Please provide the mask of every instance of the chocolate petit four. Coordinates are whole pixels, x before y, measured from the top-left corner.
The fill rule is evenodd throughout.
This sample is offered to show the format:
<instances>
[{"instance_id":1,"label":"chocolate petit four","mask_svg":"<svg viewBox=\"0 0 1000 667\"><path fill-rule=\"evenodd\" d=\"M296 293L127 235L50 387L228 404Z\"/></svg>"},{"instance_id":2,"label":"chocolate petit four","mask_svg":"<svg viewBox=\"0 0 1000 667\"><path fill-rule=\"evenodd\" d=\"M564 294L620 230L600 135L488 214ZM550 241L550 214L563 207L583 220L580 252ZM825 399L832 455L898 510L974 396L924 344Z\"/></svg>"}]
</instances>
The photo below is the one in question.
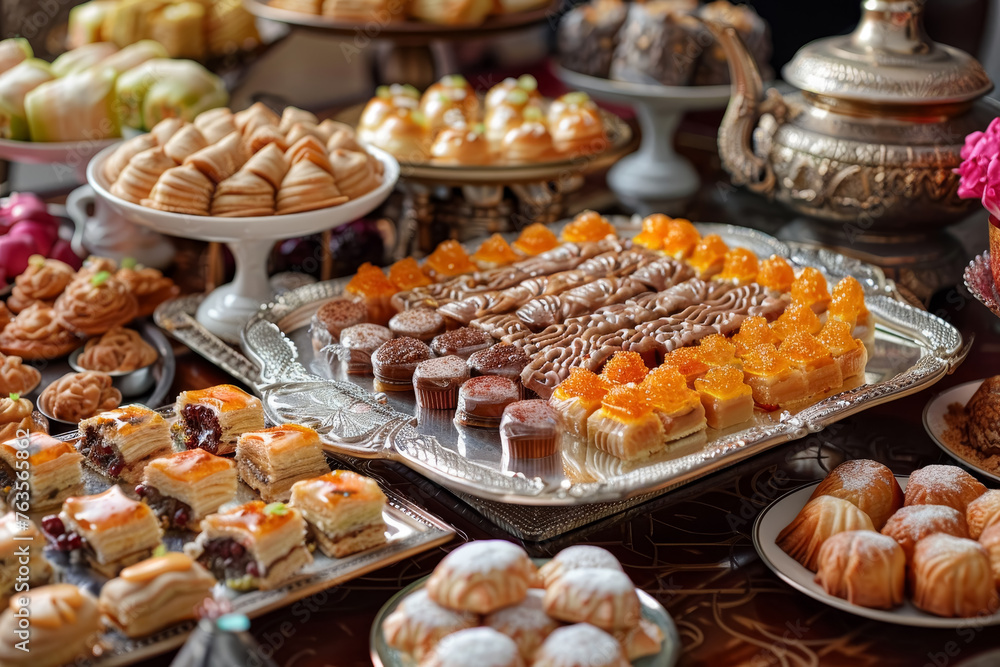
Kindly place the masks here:
<instances>
[{"instance_id":1,"label":"chocolate petit four","mask_svg":"<svg viewBox=\"0 0 1000 667\"><path fill-rule=\"evenodd\" d=\"M149 557L160 543L161 531L157 518L146 504L127 498L118 486L113 486L106 491L95 495L69 498L64 503L60 513L43 518L42 528L59 551L81 551L91 567L107 577L115 576L123 568Z\"/></svg>"},{"instance_id":2,"label":"chocolate petit four","mask_svg":"<svg viewBox=\"0 0 1000 667\"><path fill-rule=\"evenodd\" d=\"M429 342L439 334L443 332L445 327L444 319L437 311L424 308L403 311L393 316L388 323L388 327L396 336L413 338L425 342Z\"/></svg>"},{"instance_id":3,"label":"chocolate petit four","mask_svg":"<svg viewBox=\"0 0 1000 667\"><path fill-rule=\"evenodd\" d=\"M145 468L141 482L135 490L157 515L165 528L176 528L182 530L198 530L201 520L235 498L238 486L236 464L230 459L213 455L200 448L174 453L151 461Z\"/></svg>"},{"instance_id":4,"label":"chocolate petit four","mask_svg":"<svg viewBox=\"0 0 1000 667\"><path fill-rule=\"evenodd\" d=\"M343 330L349 327L360 324L365 322L368 316L365 304L358 300L350 298L336 298L325 302L316 312L312 319L310 330L314 348L318 350L330 344L338 341Z\"/></svg>"},{"instance_id":5,"label":"chocolate petit four","mask_svg":"<svg viewBox=\"0 0 1000 667\"><path fill-rule=\"evenodd\" d=\"M298 482L292 486L290 504L301 512L311 529L311 534L325 555L338 559L382 544L386 541L386 525L383 518L386 498L376 482L369 478L346 470L336 470L319 477Z\"/></svg>"},{"instance_id":6,"label":"chocolate petit four","mask_svg":"<svg viewBox=\"0 0 1000 667\"><path fill-rule=\"evenodd\" d=\"M435 646L446 636L459 631L477 626L478 618L474 613L450 610L439 605L430 599L426 589L420 589L403 599L399 606L384 620L382 631L386 642L389 646L409 654L416 660L420 660L432 651Z\"/></svg>"},{"instance_id":7,"label":"chocolate petit four","mask_svg":"<svg viewBox=\"0 0 1000 667\"><path fill-rule=\"evenodd\" d=\"M340 350L338 354L339 358L343 363L347 374L372 374L372 354L385 343L393 338L392 332L386 327L377 324L365 323L355 325L344 329L340 335Z\"/></svg>"},{"instance_id":8,"label":"chocolate petit four","mask_svg":"<svg viewBox=\"0 0 1000 667\"><path fill-rule=\"evenodd\" d=\"M69 496L81 494L83 490L81 461L83 457L69 443L58 440L44 433L32 433L24 440L11 440L0 444L0 498L8 501L18 478L18 471L23 471L23 461L27 460L28 499L32 510L46 510L60 505ZM19 458L19 452L27 452L27 459Z\"/></svg>"},{"instance_id":9,"label":"chocolate petit four","mask_svg":"<svg viewBox=\"0 0 1000 667\"><path fill-rule=\"evenodd\" d=\"M80 422L79 426L82 437L79 444L80 450L98 470L114 480L123 480L134 483L139 480L146 464L153 459L169 454L173 451L169 427L166 421L159 413L139 405L131 405L102 413Z\"/></svg>"},{"instance_id":10,"label":"chocolate petit four","mask_svg":"<svg viewBox=\"0 0 1000 667\"><path fill-rule=\"evenodd\" d=\"M510 404L520 400L520 386L512 380L495 375L472 377L462 385L459 391L455 420L459 425L484 428L494 428L498 427L505 408Z\"/></svg>"},{"instance_id":11,"label":"chocolate petit four","mask_svg":"<svg viewBox=\"0 0 1000 667\"><path fill-rule=\"evenodd\" d=\"M100 591L99 608L107 623L130 638L143 637L180 622L197 618L197 607L212 596L215 579L205 568L182 553L171 552L161 556L155 556L126 568L115 578L105 584Z\"/></svg>"},{"instance_id":12,"label":"chocolate petit four","mask_svg":"<svg viewBox=\"0 0 1000 667\"><path fill-rule=\"evenodd\" d=\"M265 502L287 501L293 484L298 481L325 474L330 470L317 432L311 428L295 424L287 424L262 430L243 433L238 440L236 455L237 470L243 482L258 492Z\"/></svg>"},{"instance_id":13,"label":"chocolate petit four","mask_svg":"<svg viewBox=\"0 0 1000 667\"><path fill-rule=\"evenodd\" d=\"M265 504L261 500L251 502L209 516L202 520L202 531L194 541L185 545L185 553L196 559L230 588L241 591L257 589L266 590L278 587L313 560L305 544L306 523L299 511L282 503Z\"/></svg>"},{"instance_id":14,"label":"chocolate petit four","mask_svg":"<svg viewBox=\"0 0 1000 667\"><path fill-rule=\"evenodd\" d=\"M500 343L474 353L469 357L468 362L472 376L489 375L495 375L508 378L518 383L521 387L522 398L528 398L534 394L521 384L520 380L523 369L529 364L530 360L524 350L517 346L506 343Z\"/></svg>"},{"instance_id":15,"label":"chocolate petit four","mask_svg":"<svg viewBox=\"0 0 1000 667\"><path fill-rule=\"evenodd\" d=\"M393 339L388 341L377 349L371 358L374 378L374 389L381 392L390 391L408 391L412 389L412 382L413 374L417 364L432 357L432 352L427 344L414 338L403 337Z\"/></svg>"},{"instance_id":16,"label":"chocolate petit four","mask_svg":"<svg viewBox=\"0 0 1000 667\"><path fill-rule=\"evenodd\" d=\"M23 517L19 518L13 511L0 517L0 603L6 603L9 596L15 593L15 587L18 582L26 583L31 589L49 582L52 576L53 569L43 554L45 539L38 527L29 519ZM26 554L28 562L23 562Z\"/></svg>"},{"instance_id":17,"label":"chocolate petit four","mask_svg":"<svg viewBox=\"0 0 1000 667\"><path fill-rule=\"evenodd\" d=\"M265 429L265 421L263 407L259 399L232 385L224 384L202 390L184 391L179 394L176 403L177 422L170 428L184 449L202 448L213 454L222 455L234 453L238 436L245 432Z\"/></svg>"},{"instance_id":18,"label":"chocolate petit four","mask_svg":"<svg viewBox=\"0 0 1000 667\"><path fill-rule=\"evenodd\" d=\"M559 415L546 401L539 399L517 401L506 406L502 415L500 426L501 443L505 452L514 458L539 458L548 456L556 452L561 430Z\"/></svg>"},{"instance_id":19,"label":"chocolate petit four","mask_svg":"<svg viewBox=\"0 0 1000 667\"><path fill-rule=\"evenodd\" d=\"M58 667L69 664L75 664L78 659L85 665L93 660L92 650L98 640L101 626L97 600L88 592L72 584L55 584L36 588L12 597L7 608L0 616L0 633L5 639L0 645L0 663L6 667ZM20 650L14 639L25 618L30 618L30 651Z\"/></svg>"},{"instance_id":20,"label":"chocolate petit four","mask_svg":"<svg viewBox=\"0 0 1000 667\"><path fill-rule=\"evenodd\" d=\"M462 327L436 335L431 342L431 349L438 356L446 356L455 355L468 360L473 354L486 349L493 345L494 339L482 330L469 327Z\"/></svg>"},{"instance_id":21,"label":"chocolate petit four","mask_svg":"<svg viewBox=\"0 0 1000 667\"><path fill-rule=\"evenodd\" d=\"M467 543L455 549L442 560L427 581L427 590L430 597L436 603L449 609L487 614L520 602L526 597L528 589L536 584L538 574L535 566L521 547L503 540L479 540Z\"/></svg>"},{"instance_id":22,"label":"chocolate petit four","mask_svg":"<svg viewBox=\"0 0 1000 667\"><path fill-rule=\"evenodd\" d=\"M420 362L415 368L412 381L418 407L437 410L454 409L457 405L460 386L469 379L469 371L464 358L454 355L430 359Z\"/></svg>"}]
</instances>

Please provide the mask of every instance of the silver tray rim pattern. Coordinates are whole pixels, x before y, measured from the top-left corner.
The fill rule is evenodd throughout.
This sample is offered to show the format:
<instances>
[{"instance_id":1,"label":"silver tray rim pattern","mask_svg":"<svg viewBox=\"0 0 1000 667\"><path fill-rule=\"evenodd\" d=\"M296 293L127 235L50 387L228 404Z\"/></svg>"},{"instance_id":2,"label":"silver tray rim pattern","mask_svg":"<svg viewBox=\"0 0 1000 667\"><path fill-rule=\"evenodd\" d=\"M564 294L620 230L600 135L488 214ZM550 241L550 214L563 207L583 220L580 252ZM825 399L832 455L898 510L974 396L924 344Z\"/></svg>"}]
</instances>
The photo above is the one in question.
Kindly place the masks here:
<instances>
[{"instance_id":1,"label":"silver tray rim pattern","mask_svg":"<svg viewBox=\"0 0 1000 667\"><path fill-rule=\"evenodd\" d=\"M547 486L539 477L529 478L521 473L509 474L469 460L411 426L413 416L399 414L384 405L384 399L348 383L322 378L307 371L299 361L296 346L283 332L281 324L289 321L297 328L307 321L300 315L309 305L341 294L346 278L307 286L288 292L264 307L249 320L242 333L243 347L262 370L258 386L271 419L281 421L267 399L269 394L286 389L315 392L324 388L386 417L387 421L363 440L345 441L322 435L329 452L361 458L378 458L398 461L451 490L487 500L531 506L568 506L619 501L673 488L778 445L814 433L861 410L923 390L938 381L961 362L967 349L959 331L942 319L904 303L893 296L894 288L878 268L832 251L788 245L762 232L729 225L709 223L696 225L704 232L723 233L727 243L779 249L795 263L817 266L832 280L851 274L858 278L866 292L866 303L882 328L921 347L921 358L905 372L877 384L860 386L823 400L793 415L785 412L776 423L757 426L722 436L705 445L699 453L659 462L601 481ZM351 419L357 409L336 408L335 420Z\"/></svg>"},{"instance_id":2,"label":"silver tray rim pattern","mask_svg":"<svg viewBox=\"0 0 1000 667\"><path fill-rule=\"evenodd\" d=\"M380 486L387 499L386 511L396 519L410 524L414 534L402 539L388 542L384 545L340 559L323 558L329 563L314 572L293 577L291 581L275 589L265 591L256 590L240 593L231 599L232 611L252 619L286 606L330 588L450 542L456 536L456 530L442 519L389 488ZM143 638L131 639L119 632L105 629L98 642L99 654L86 663L95 667L118 667L135 664L181 646L196 626L196 621L185 621ZM105 478L85 461L85 475L98 476L107 481L107 488L120 484ZM71 441L82 436L77 429L54 437L60 440ZM167 419L174 416L175 411L172 405L155 410ZM338 463L349 469L350 465L338 459Z\"/></svg>"}]
</instances>

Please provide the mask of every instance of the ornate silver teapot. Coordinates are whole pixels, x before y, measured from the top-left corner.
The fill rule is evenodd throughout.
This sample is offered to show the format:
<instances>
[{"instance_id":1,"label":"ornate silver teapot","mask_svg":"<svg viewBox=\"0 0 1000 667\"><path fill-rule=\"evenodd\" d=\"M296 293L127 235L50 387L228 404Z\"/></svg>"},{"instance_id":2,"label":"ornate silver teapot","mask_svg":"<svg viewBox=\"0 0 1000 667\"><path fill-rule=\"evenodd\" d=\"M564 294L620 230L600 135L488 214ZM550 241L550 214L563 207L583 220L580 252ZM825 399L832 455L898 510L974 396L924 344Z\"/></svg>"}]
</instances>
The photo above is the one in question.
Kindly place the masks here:
<instances>
[{"instance_id":1,"label":"ornate silver teapot","mask_svg":"<svg viewBox=\"0 0 1000 667\"><path fill-rule=\"evenodd\" d=\"M984 97L994 86L979 63L965 52L930 41L923 28L924 0L863 0L861 21L852 34L818 40L803 47L783 69L783 79L800 90L783 96L771 88L763 97L761 77L753 60L732 27L709 26L727 53L734 90L717 139L722 162L735 184L772 197L805 215L871 233L919 232L948 225L966 216L977 203L957 197L958 176L951 171L961 163L960 151L967 133L984 129L1000 111L1000 106Z\"/></svg>"}]
</instances>

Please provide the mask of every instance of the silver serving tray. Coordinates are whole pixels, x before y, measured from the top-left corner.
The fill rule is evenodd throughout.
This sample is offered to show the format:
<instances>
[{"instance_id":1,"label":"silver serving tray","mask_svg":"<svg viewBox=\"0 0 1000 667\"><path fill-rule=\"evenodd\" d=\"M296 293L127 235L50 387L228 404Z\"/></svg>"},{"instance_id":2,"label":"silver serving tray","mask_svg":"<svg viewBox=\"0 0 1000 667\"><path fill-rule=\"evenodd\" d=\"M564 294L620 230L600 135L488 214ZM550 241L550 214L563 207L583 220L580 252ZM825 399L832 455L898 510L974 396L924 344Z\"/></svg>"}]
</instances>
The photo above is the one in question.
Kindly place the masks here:
<instances>
[{"instance_id":1,"label":"silver serving tray","mask_svg":"<svg viewBox=\"0 0 1000 667\"><path fill-rule=\"evenodd\" d=\"M832 281L854 274L866 291L866 303L877 321L875 346L870 355L864 384L826 398L797 412L756 413L752 425L738 430L710 431L675 444L670 450L638 463L624 462L567 437L558 456L523 463L504 460L497 432L455 426L450 411L418 411L412 394L386 396L373 393L371 377L334 378L326 362L314 353L308 331L309 320L322 301L342 294L345 279L306 286L283 295L252 317L243 331L243 347L262 369L257 384L269 417L277 422L298 421L318 429L330 453L399 461L454 492L483 501L539 507L616 503L646 497L691 481L773 447L807 435L862 410L927 388L959 364L967 351L958 330L940 318L898 301L880 269L833 252L785 244L761 232L728 225L700 224L702 233L719 233L730 246L745 246L760 256L783 255L795 266L816 266ZM616 221L622 233L634 232L634 222Z\"/></svg>"},{"instance_id":2,"label":"silver serving tray","mask_svg":"<svg viewBox=\"0 0 1000 667\"><path fill-rule=\"evenodd\" d=\"M236 592L219 583L213 592L216 599L228 601L234 611L254 618L322 591L450 541L455 534L452 527L389 489L382 488L388 499L383 515L389 535L387 544L340 559L328 558L317 550L313 555L314 561L280 588L267 591ZM98 657L86 663L95 667L116 667L136 664L182 645L196 624L190 620L141 639L131 639L116 630L107 630L101 634L95 653ZM98 596L106 579L81 562L71 560L69 555L45 546L44 554L55 569L57 581L75 584ZM86 495L106 491L114 483L90 466L86 460L83 469ZM169 531L164 534L163 543L169 551L181 551L185 543L193 540L198 533L188 531ZM253 490L240 482L235 505L260 498ZM43 516L57 512L57 510L28 513L38 526ZM60 440L73 441L80 437L79 431L59 436ZM166 418L173 419L173 406L157 410ZM136 497L131 486L121 483L122 490L132 498Z\"/></svg>"}]
</instances>

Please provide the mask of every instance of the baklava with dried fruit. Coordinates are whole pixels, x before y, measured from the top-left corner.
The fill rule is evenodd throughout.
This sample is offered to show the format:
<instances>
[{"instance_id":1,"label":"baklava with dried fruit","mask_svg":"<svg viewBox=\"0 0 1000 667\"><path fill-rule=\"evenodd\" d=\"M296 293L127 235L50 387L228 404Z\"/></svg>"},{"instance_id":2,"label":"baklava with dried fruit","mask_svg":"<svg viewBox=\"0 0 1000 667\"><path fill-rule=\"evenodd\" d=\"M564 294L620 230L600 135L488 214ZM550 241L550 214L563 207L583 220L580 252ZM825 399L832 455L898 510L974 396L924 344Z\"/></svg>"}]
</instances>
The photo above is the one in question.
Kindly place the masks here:
<instances>
[{"instance_id":1,"label":"baklava with dried fruit","mask_svg":"<svg viewBox=\"0 0 1000 667\"><path fill-rule=\"evenodd\" d=\"M385 495L373 479L346 470L336 470L319 477L297 482L292 486L290 504L301 512L311 529L311 534L324 554L333 558L339 558L383 544L386 540L386 525L382 515L387 501Z\"/></svg>"},{"instance_id":2,"label":"baklava with dried fruit","mask_svg":"<svg viewBox=\"0 0 1000 667\"><path fill-rule=\"evenodd\" d=\"M114 480L123 480L132 483L138 482L147 463L156 458L169 454L173 451L169 427L165 419L157 412L138 405L130 405L95 415L80 422L79 428L82 435L79 446L81 452L101 472Z\"/></svg>"},{"instance_id":3,"label":"baklava with dried fruit","mask_svg":"<svg viewBox=\"0 0 1000 667\"><path fill-rule=\"evenodd\" d=\"M22 461L27 461L28 498L32 511L46 510L60 505L66 498L83 493L83 485L81 461L83 457L68 443L54 438L44 433L32 433L24 439L15 439L0 444L0 498L7 501L18 477L18 472L24 470ZM23 458L18 452L26 452L27 458Z\"/></svg>"},{"instance_id":4,"label":"baklava with dried fruit","mask_svg":"<svg viewBox=\"0 0 1000 667\"><path fill-rule=\"evenodd\" d=\"M213 455L200 448L174 453L151 461L145 468L141 482L135 489L137 495L145 501L157 515L165 528L175 528L181 530L199 530L201 519L218 510L222 505L235 499L238 487L236 464L230 459Z\"/></svg>"},{"instance_id":5,"label":"baklava with dried fruit","mask_svg":"<svg viewBox=\"0 0 1000 667\"><path fill-rule=\"evenodd\" d=\"M265 429L265 419L261 400L232 385L224 384L201 390L185 391L179 394L176 403L177 422L171 427L175 436L185 449L201 448L213 454L223 455L235 452L237 439L244 432Z\"/></svg>"}]
</instances>

